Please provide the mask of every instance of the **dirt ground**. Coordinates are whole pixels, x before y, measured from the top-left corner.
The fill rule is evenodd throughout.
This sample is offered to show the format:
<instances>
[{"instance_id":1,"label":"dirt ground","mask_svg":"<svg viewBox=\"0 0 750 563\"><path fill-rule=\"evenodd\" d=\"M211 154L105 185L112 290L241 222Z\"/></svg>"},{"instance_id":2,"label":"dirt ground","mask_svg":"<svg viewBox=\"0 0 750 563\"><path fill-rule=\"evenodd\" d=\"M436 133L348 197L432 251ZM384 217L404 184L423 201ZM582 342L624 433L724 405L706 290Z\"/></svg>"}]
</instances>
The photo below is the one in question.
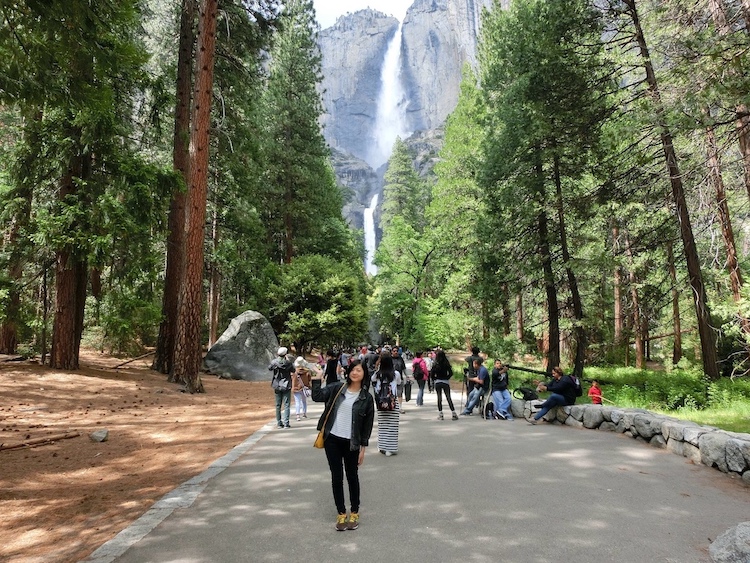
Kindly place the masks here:
<instances>
[{"instance_id":1,"label":"dirt ground","mask_svg":"<svg viewBox=\"0 0 750 563\"><path fill-rule=\"evenodd\" d=\"M27 361L0 361L0 535L0 560L16 563L75 562L83 559L144 513L156 500L205 468L274 417L273 392L269 383L221 380L204 374L205 394L190 395L148 368L149 358L114 369L124 360L82 351L80 371L55 371ZM81 435L33 447L5 449L30 440L69 433ZM107 442L93 442L88 434L99 429L109 430Z\"/></svg>"}]
</instances>

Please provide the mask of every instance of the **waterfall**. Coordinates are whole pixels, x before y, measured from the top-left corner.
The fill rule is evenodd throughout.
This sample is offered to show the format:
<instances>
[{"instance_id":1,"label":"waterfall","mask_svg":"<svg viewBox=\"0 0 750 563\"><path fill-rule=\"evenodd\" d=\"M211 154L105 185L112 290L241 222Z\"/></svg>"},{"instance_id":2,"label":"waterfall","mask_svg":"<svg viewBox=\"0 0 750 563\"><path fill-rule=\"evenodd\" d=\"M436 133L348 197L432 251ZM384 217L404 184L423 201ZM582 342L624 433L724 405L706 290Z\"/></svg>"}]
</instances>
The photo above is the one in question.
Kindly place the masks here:
<instances>
[{"instance_id":1,"label":"waterfall","mask_svg":"<svg viewBox=\"0 0 750 563\"><path fill-rule=\"evenodd\" d=\"M376 170L386 162L390 156L396 137L406 138L410 133L406 128L406 111L407 103L405 93L401 79L401 60L402 24L400 23L387 48L381 71L381 89L378 97L374 130L374 143L367 161Z\"/></svg>"},{"instance_id":2,"label":"waterfall","mask_svg":"<svg viewBox=\"0 0 750 563\"><path fill-rule=\"evenodd\" d=\"M407 101L401 78L402 23L398 27L386 50L381 71L381 87L377 102L376 116L373 129L373 143L366 162L375 170L386 163L390 157L396 137L405 138L411 133L406 129L406 113ZM373 262L376 246L376 234L373 216L378 203L379 196L377 192L372 198L370 205L364 212L365 246L366 250L365 269L368 274L374 275L378 272Z\"/></svg>"},{"instance_id":3,"label":"waterfall","mask_svg":"<svg viewBox=\"0 0 750 563\"><path fill-rule=\"evenodd\" d=\"M376 241L374 221L374 213L377 206L379 195L376 193L373 197L368 208L365 209L364 214L365 248L366 252L365 261L365 270L367 274L374 275L377 273L377 268L373 263L376 246Z\"/></svg>"}]
</instances>

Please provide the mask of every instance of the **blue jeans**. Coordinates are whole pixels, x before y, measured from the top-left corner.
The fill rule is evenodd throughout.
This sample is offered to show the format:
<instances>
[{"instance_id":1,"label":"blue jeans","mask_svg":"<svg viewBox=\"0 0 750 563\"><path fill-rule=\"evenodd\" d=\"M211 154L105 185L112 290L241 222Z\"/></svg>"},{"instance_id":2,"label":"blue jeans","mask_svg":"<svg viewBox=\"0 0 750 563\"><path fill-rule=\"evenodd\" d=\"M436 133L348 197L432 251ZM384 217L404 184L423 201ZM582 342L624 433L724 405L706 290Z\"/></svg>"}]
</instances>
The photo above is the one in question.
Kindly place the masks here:
<instances>
[{"instance_id":1,"label":"blue jeans","mask_svg":"<svg viewBox=\"0 0 750 563\"><path fill-rule=\"evenodd\" d=\"M481 398L484 394L484 389L480 387L481 388L472 390L468 397L468 401L466 406L462 414L467 414L471 413Z\"/></svg>"},{"instance_id":2,"label":"blue jeans","mask_svg":"<svg viewBox=\"0 0 750 563\"><path fill-rule=\"evenodd\" d=\"M556 406L562 406L566 405L566 399L561 395L556 393L552 393L546 401L542 404L540 409L534 417L535 420L539 420L552 408Z\"/></svg>"},{"instance_id":3,"label":"blue jeans","mask_svg":"<svg viewBox=\"0 0 750 563\"><path fill-rule=\"evenodd\" d=\"M495 411L504 415L508 420L512 420L513 417L509 410L511 403L511 393L506 389L502 390L496 390L492 392L492 397Z\"/></svg>"},{"instance_id":4,"label":"blue jeans","mask_svg":"<svg viewBox=\"0 0 750 563\"><path fill-rule=\"evenodd\" d=\"M416 399L416 403L419 407L423 405L423 400L425 385L426 382L423 380L418 380L417 382L419 389Z\"/></svg>"},{"instance_id":5,"label":"blue jeans","mask_svg":"<svg viewBox=\"0 0 750 563\"><path fill-rule=\"evenodd\" d=\"M283 391L275 390L275 404L277 425L286 425L289 423L290 413L290 408L291 390ZM283 420L281 409L284 405Z\"/></svg>"}]
</instances>

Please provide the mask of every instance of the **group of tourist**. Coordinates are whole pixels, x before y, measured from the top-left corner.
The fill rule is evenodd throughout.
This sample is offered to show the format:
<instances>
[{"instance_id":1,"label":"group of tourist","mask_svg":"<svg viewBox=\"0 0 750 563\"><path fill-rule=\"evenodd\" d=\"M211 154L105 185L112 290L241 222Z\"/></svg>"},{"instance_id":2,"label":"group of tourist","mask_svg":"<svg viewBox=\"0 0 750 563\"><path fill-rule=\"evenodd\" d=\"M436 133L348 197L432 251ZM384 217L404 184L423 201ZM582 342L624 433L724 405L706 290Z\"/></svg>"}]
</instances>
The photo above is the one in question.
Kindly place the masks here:
<instances>
[{"instance_id":1,"label":"group of tourist","mask_svg":"<svg viewBox=\"0 0 750 563\"><path fill-rule=\"evenodd\" d=\"M273 372L272 385L276 394L276 418L278 428L289 428L290 394L295 396L297 420L307 417L307 397L326 404L317 426L323 435L325 452L331 474L332 491L338 514L334 529L341 531L358 529L359 524L360 490L358 467L363 463L376 416L378 424L378 450L387 457L398 454L399 421L403 410L403 389L407 381L406 364L398 347L369 347L340 353L328 350L325 358L320 358L319 367L311 366L301 356L293 360L284 346L278 349L278 357L268 366ZM491 374L479 349L473 347L464 370L467 400L461 415L470 416L486 394L491 394L496 419L514 420L510 410L511 396L508 387L508 366L496 359ZM412 362L412 377L418 386L416 405L423 406L425 387L434 388L437 396L438 420L444 420L443 396L454 420L459 420L451 395L450 381L453 377L453 369L444 351L438 348L426 356L418 351ZM576 396L575 383L556 366L549 382L535 382L539 392L548 391L550 395L529 422L535 425L552 407L574 403ZM589 393L593 402L601 404L601 392L595 381ZM350 507L347 513L344 490L344 475L348 486Z\"/></svg>"}]
</instances>

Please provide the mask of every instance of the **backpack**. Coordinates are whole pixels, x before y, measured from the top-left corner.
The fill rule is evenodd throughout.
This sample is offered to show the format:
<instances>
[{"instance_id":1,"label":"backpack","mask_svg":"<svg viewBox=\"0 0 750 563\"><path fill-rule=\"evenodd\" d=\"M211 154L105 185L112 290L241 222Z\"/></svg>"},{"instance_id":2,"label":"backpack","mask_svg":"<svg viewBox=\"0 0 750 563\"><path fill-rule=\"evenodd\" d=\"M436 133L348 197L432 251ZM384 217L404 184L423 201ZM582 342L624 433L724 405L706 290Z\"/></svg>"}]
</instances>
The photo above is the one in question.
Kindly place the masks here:
<instances>
[{"instance_id":1,"label":"backpack","mask_svg":"<svg viewBox=\"0 0 750 563\"><path fill-rule=\"evenodd\" d=\"M376 408L380 411L392 411L396 409L396 399L391 387L390 382L381 381L379 390L376 399Z\"/></svg>"},{"instance_id":2,"label":"backpack","mask_svg":"<svg viewBox=\"0 0 750 563\"><path fill-rule=\"evenodd\" d=\"M494 403L492 401L488 401L485 405L483 416L484 419L489 420L493 419L495 411L494 407Z\"/></svg>"},{"instance_id":3,"label":"backpack","mask_svg":"<svg viewBox=\"0 0 750 563\"><path fill-rule=\"evenodd\" d=\"M538 399L538 394L533 389L526 387L521 387L513 390L513 397L520 399L524 401L530 401Z\"/></svg>"},{"instance_id":4,"label":"backpack","mask_svg":"<svg viewBox=\"0 0 750 563\"><path fill-rule=\"evenodd\" d=\"M419 363L413 363L413 378L418 381L423 381L424 379L424 372L422 368L421 362L417 362Z\"/></svg>"},{"instance_id":5,"label":"backpack","mask_svg":"<svg viewBox=\"0 0 750 563\"><path fill-rule=\"evenodd\" d=\"M575 386L575 393L576 397L581 397L583 394L582 387L579 378L576 377L572 375L568 376L570 377Z\"/></svg>"}]
</instances>

